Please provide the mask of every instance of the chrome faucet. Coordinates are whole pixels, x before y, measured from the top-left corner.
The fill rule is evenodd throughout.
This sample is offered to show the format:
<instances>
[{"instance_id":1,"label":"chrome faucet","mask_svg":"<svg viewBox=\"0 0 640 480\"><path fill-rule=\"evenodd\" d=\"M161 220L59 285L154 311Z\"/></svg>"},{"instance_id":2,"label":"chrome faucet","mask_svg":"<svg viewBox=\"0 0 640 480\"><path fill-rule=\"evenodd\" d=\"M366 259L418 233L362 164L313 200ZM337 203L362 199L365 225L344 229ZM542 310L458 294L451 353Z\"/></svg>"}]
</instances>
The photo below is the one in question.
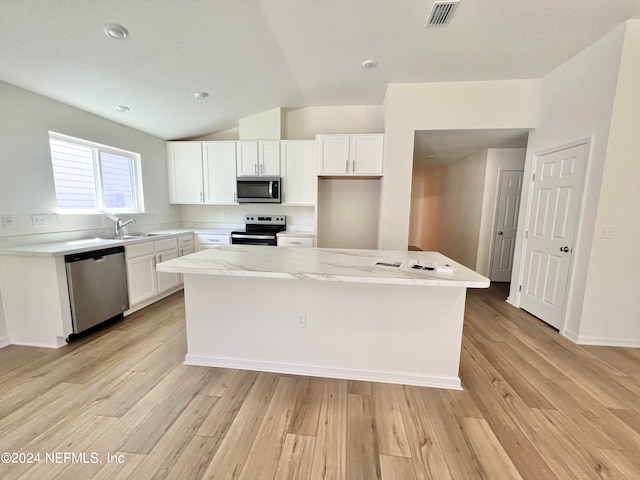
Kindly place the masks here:
<instances>
[{"instance_id":1,"label":"chrome faucet","mask_svg":"<svg viewBox=\"0 0 640 480\"><path fill-rule=\"evenodd\" d=\"M118 237L122 235L122 228L129 224L134 223L135 223L135 219L130 219L123 222L121 219L117 218L114 220L115 224L115 236Z\"/></svg>"}]
</instances>

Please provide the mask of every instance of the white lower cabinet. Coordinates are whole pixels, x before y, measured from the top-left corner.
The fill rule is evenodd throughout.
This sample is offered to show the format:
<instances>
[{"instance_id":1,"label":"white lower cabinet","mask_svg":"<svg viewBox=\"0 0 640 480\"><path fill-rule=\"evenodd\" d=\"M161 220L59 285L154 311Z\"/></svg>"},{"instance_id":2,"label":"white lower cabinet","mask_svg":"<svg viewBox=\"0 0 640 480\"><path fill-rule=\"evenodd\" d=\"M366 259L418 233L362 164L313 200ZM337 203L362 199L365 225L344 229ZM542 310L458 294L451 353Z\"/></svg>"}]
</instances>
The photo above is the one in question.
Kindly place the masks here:
<instances>
[{"instance_id":1,"label":"white lower cabinet","mask_svg":"<svg viewBox=\"0 0 640 480\"><path fill-rule=\"evenodd\" d=\"M170 260L178 257L178 240L175 236L159 240L133 244L125 246L125 257L126 257L130 307L134 307L180 285L182 280L179 274L175 273L157 272L155 267L157 263Z\"/></svg>"},{"instance_id":2,"label":"white lower cabinet","mask_svg":"<svg viewBox=\"0 0 640 480\"><path fill-rule=\"evenodd\" d=\"M223 245L227 245L231 243L230 234L197 234L197 246L196 250L199 251L204 249L211 248Z\"/></svg>"},{"instance_id":3,"label":"white lower cabinet","mask_svg":"<svg viewBox=\"0 0 640 480\"><path fill-rule=\"evenodd\" d=\"M280 246L307 247L314 247L315 239L311 237L301 237L288 236L284 237L277 237L277 245Z\"/></svg>"}]
</instances>

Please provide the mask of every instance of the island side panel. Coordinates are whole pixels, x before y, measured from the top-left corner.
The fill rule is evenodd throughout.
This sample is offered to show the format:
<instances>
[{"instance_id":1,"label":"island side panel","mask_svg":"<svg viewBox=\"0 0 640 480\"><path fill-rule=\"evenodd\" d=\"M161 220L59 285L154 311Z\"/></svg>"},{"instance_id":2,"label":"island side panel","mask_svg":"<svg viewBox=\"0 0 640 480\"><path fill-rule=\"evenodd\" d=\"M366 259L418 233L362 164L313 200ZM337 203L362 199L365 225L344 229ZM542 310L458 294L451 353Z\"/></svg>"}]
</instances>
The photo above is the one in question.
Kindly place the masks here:
<instances>
[{"instance_id":1,"label":"island side panel","mask_svg":"<svg viewBox=\"0 0 640 480\"><path fill-rule=\"evenodd\" d=\"M343 378L455 389L461 389L458 375L466 290L462 287L443 287L238 277L185 274L185 298L188 352L184 363L192 365L216 366L338 378ZM297 314L306 314L306 328L297 327Z\"/></svg>"}]
</instances>

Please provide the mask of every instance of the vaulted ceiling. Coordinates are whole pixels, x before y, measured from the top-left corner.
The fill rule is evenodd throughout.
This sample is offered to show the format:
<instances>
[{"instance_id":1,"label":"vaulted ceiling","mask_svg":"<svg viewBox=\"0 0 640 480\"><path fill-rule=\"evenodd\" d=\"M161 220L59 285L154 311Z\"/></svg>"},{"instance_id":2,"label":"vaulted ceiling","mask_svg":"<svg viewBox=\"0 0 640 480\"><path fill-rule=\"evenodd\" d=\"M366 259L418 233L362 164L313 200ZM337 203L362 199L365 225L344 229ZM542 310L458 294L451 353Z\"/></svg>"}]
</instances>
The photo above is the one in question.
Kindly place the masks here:
<instances>
[{"instance_id":1,"label":"vaulted ceiling","mask_svg":"<svg viewBox=\"0 0 640 480\"><path fill-rule=\"evenodd\" d=\"M387 83L540 78L630 17L640 15L640 0L462 0L447 28L423 28L433 0L60 0L1 0L0 5L0 79L7 82L166 139L193 137L235 126L239 118L278 107L382 104ZM129 36L123 40L110 39L102 30L106 23L118 23L128 28ZM361 65L368 58L378 62L377 69L365 70ZM193 93L207 91L210 98L198 102ZM115 105L128 105L129 112L116 113Z\"/></svg>"}]
</instances>

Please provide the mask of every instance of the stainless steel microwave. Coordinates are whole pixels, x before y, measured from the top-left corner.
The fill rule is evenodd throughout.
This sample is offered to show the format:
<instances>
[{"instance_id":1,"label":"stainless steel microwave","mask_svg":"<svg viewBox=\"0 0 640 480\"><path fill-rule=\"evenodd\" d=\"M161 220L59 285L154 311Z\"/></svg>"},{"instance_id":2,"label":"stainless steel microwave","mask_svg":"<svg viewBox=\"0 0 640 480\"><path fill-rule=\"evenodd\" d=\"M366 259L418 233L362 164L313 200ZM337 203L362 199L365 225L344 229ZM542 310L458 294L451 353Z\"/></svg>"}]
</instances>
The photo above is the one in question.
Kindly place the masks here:
<instances>
[{"instance_id":1,"label":"stainless steel microwave","mask_svg":"<svg viewBox=\"0 0 640 480\"><path fill-rule=\"evenodd\" d=\"M237 199L238 203L281 203L281 177L268 176L250 177L246 177L237 177Z\"/></svg>"}]
</instances>

